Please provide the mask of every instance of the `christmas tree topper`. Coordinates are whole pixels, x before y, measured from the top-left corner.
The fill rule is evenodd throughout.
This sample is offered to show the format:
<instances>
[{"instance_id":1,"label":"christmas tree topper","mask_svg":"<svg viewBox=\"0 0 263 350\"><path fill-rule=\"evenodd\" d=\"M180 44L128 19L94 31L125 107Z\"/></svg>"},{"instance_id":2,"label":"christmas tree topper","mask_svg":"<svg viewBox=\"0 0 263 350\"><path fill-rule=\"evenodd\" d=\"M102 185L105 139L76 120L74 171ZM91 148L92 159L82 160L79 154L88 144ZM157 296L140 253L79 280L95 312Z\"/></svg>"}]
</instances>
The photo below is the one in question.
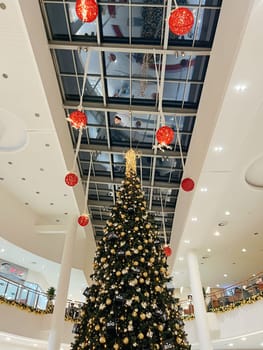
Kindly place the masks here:
<instances>
[{"instance_id":1,"label":"christmas tree topper","mask_svg":"<svg viewBox=\"0 0 263 350\"><path fill-rule=\"evenodd\" d=\"M126 161L126 176L129 176L132 172L135 173L136 173L136 154L134 150L133 149L129 149L126 153L125 155Z\"/></svg>"}]
</instances>

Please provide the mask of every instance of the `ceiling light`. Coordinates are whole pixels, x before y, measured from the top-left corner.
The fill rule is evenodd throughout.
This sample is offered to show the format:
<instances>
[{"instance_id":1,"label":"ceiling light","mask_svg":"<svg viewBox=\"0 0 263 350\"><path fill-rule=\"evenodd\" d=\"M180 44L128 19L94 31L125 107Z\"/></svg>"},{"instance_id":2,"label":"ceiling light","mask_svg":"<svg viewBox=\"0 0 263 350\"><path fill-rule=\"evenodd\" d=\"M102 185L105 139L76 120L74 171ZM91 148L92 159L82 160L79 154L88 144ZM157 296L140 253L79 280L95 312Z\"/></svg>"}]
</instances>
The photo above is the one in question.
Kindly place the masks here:
<instances>
[{"instance_id":1,"label":"ceiling light","mask_svg":"<svg viewBox=\"0 0 263 350\"><path fill-rule=\"evenodd\" d=\"M244 92L247 88L248 87L244 84L239 84L235 86L235 90L238 92Z\"/></svg>"},{"instance_id":2,"label":"ceiling light","mask_svg":"<svg viewBox=\"0 0 263 350\"><path fill-rule=\"evenodd\" d=\"M190 240L184 240L185 245L186 244L190 244Z\"/></svg>"},{"instance_id":3,"label":"ceiling light","mask_svg":"<svg viewBox=\"0 0 263 350\"><path fill-rule=\"evenodd\" d=\"M215 152L219 153L223 151L223 147L221 146L215 146L214 149Z\"/></svg>"},{"instance_id":4,"label":"ceiling light","mask_svg":"<svg viewBox=\"0 0 263 350\"><path fill-rule=\"evenodd\" d=\"M207 248L207 252L211 252L211 249L209 248Z\"/></svg>"},{"instance_id":5,"label":"ceiling light","mask_svg":"<svg viewBox=\"0 0 263 350\"><path fill-rule=\"evenodd\" d=\"M228 274L225 273L223 276L226 278L227 276L228 278Z\"/></svg>"},{"instance_id":6,"label":"ceiling light","mask_svg":"<svg viewBox=\"0 0 263 350\"><path fill-rule=\"evenodd\" d=\"M10 341L12 339L10 337L6 337L6 341Z\"/></svg>"},{"instance_id":7,"label":"ceiling light","mask_svg":"<svg viewBox=\"0 0 263 350\"><path fill-rule=\"evenodd\" d=\"M209 190L205 187L203 187L199 189L201 190L199 191L203 192L207 192Z\"/></svg>"},{"instance_id":8,"label":"ceiling light","mask_svg":"<svg viewBox=\"0 0 263 350\"><path fill-rule=\"evenodd\" d=\"M179 261L183 261L184 259L184 257L179 257L178 259Z\"/></svg>"},{"instance_id":9,"label":"ceiling light","mask_svg":"<svg viewBox=\"0 0 263 350\"><path fill-rule=\"evenodd\" d=\"M219 288L220 286L220 284L216 284L216 287Z\"/></svg>"},{"instance_id":10,"label":"ceiling light","mask_svg":"<svg viewBox=\"0 0 263 350\"><path fill-rule=\"evenodd\" d=\"M247 251L246 248L244 248L240 251L245 252Z\"/></svg>"},{"instance_id":11,"label":"ceiling light","mask_svg":"<svg viewBox=\"0 0 263 350\"><path fill-rule=\"evenodd\" d=\"M241 339L242 341L246 341L248 339L246 337L242 337Z\"/></svg>"},{"instance_id":12,"label":"ceiling light","mask_svg":"<svg viewBox=\"0 0 263 350\"><path fill-rule=\"evenodd\" d=\"M193 217L192 216L191 221L196 222L198 220L197 217Z\"/></svg>"},{"instance_id":13,"label":"ceiling light","mask_svg":"<svg viewBox=\"0 0 263 350\"><path fill-rule=\"evenodd\" d=\"M3 248L1 248L0 252L3 253L5 252L5 249Z\"/></svg>"},{"instance_id":14,"label":"ceiling light","mask_svg":"<svg viewBox=\"0 0 263 350\"><path fill-rule=\"evenodd\" d=\"M229 343L228 345L229 347L233 347L234 344L233 343Z\"/></svg>"},{"instance_id":15,"label":"ceiling light","mask_svg":"<svg viewBox=\"0 0 263 350\"><path fill-rule=\"evenodd\" d=\"M229 211L225 211L225 215L228 216L230 215L230 212Z\"/></svg>"},{"instance_id":16,"label":"ceiling light","mask_svg":"<svg viewBox=\"0 0 263 350\"><path fill-rule=\"evenodd\" d=\"M214 236L220 236L220 232L219 231L215 231L214 234Z\"/></svg>"}]
</instances>

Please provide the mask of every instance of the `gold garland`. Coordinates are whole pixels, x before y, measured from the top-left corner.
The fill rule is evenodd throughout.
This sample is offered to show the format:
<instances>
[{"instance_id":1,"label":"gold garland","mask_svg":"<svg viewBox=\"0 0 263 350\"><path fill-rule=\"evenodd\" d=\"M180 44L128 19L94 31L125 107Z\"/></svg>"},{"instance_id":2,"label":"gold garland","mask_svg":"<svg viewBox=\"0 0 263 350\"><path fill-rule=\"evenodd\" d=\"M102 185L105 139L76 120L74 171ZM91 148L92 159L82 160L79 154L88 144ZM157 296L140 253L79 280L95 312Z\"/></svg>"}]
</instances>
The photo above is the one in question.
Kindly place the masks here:
<instances>
[{"instance_id":1,"label":"gold garland","mask_svg":"<svg viewBox=\"0 0 263 350\"><path fill-rule=\"evenodd\" d=\"M232 303L231 304L210 309L209 312L220 313L231 311L245 305L249 305L263 299L263 291L262 291L257 294L256 294L245 300L242 300L238 302ZM52 314L53 310L48 308L45 310L36 309L32 307L16 301L12 300L5 299L4 297L0 296L0 304L6 304L10 306L14 306L20 309L21 310L25 311L39 315L43 315ZM195 315L185 315L187 316L183 316L183 320L188 321L195 319ZM74 319L68 315L65 316L65 321L76 322L76 319Z\"/></svg>"}]
</instances>

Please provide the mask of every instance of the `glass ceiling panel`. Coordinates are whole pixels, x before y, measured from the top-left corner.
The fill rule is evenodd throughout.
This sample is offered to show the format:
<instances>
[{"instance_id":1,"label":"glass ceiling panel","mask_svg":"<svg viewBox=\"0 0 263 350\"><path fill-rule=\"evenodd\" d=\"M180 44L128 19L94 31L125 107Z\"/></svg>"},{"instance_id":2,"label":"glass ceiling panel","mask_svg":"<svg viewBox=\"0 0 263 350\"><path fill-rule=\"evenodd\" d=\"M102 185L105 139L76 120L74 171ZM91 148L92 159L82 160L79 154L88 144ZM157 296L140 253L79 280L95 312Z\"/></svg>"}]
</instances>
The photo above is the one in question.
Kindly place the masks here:
<instances>
[{"instance_id":1,"label":"glass ceiling panel","mask_svg":"<svg viewBox=\"0 0 263 350\"><path fill-rule=\"evenodd\" d=\"M92 219L97 220L93 225L97 237L103 234L102 228L109 213L105 209L113 205L116 194L117 185L124 176L124 152L131 146L142 155L137 161L137 172L142 181L142 186L147 200L154 216L158 218L159 230L163 230L160 196L163 204L167 237L171 233L179 187L183 174L183 162L186 162L206 72L222 0L177 0L177 6L187 6L194 14L195 22L191 31L183 36L177 36L169 32L169 37L167 51L164 39L167 8L167 3L162 0L133 0L129 2L99 1L99 14L97 20L92 23L83 23L77 17L75 11L75 1L63 0L39 0L43 14L48 39L52 45L51 50L64 104L73 108L65 108L65 119L79 105L80 97L83 91L83 105L89 124L82 134L78 163L80 172L85 182L89 173L91 154L92 158L91 175L88 197L92 204L88 208ZM173 129L175 133L170 150L161 151L154 149L156 142L156 130L162 125L161 108L164 112L165 124ZM74 150L77 143L78 131L69 125ZM119 117L119 123L115 117L116 113ZM159 238L163 239L162 231ZM172 1L172 10L175 5Z\"/></svg>"}]
</instances>

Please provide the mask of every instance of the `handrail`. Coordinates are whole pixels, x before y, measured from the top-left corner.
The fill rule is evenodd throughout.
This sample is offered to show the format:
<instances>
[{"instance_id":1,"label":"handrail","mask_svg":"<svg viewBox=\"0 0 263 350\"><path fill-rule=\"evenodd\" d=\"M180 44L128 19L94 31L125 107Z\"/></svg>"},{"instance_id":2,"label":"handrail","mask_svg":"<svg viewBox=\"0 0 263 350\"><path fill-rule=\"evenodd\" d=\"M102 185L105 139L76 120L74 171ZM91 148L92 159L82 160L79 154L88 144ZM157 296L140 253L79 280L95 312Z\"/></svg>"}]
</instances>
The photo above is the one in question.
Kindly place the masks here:
<instances>
[{"instance_id":1,"label":"handrail","mask_svg":"<svg viewBox=\"0 0 263 350\"><path fill-rule=\"evenodd\" d=\"M263 272L261 272L252 277L235 284L229 286L225 288L218 288L214 291L205 295L205 301L208 312L222 312L226 311L231 310L241 305L250 304L253 302L263 298ZM194 318L194 301L186 299L188 300L181 300L180 304L183 311L183 315L187 318Z\"/></svg>"},{"instance_id":2,"label":"handrail","mask_svg":"<svg viewBox=\"0 0 263 350\"><path fill-rule=\"evenodd\" d=\"M205 300L208 312L227 311L236 307L247 303L251 304L253 302L263 298L263 271L254 276L241 282L237 283L225 288L220 288L205 295ZM20 283L12 281L5 277L0 277L0 301L4 300L8 303L15 303L18 307L22 305L26 308L30 308L31 311L35 310L38 314L40 310L46 313L53 313L54 303L49 301L46 293L35 290ZM68 298L65 310L65 320L77 321L83 303L69 299ZM194 301L187 299L185 300L180 300L179 304L181 307L183 318L188 319L194 318ZM13 295L8 297L8 289L10 286L16 288L14 298ZM21 300L21 292L23 292L26 291L26 298ZM3 292L1 289L4 281L4 285ZM28 300L30 295L32 300Z\"/></svg>"}]
</instances>

